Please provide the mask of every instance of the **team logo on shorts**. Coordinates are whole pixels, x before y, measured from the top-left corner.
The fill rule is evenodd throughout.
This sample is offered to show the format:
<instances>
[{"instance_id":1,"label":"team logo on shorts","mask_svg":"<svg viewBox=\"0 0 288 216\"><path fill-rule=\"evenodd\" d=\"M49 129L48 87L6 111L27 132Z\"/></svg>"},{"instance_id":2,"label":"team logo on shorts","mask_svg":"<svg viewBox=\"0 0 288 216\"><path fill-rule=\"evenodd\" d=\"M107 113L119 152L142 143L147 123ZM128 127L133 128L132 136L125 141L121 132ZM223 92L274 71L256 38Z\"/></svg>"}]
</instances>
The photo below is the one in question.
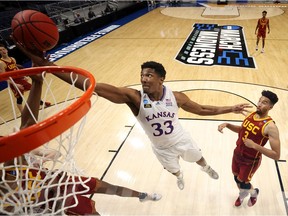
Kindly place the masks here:
<instances>
[{"instance_id":1,"label":"team logo on shorts","mask_svg":"<svg viewBox=\"0 0 288 216\"><path fill-rule=\"evenodd\" d=\"M256 68L254 58L249 56L247 50L246 43L242 27L234 25L219 26L216 24L203 24L197 23L192 27L194 28L176 57L176 60L189 65L214 66L212 65L230 66L248 68Z\"/></svg>"}]
</instances>

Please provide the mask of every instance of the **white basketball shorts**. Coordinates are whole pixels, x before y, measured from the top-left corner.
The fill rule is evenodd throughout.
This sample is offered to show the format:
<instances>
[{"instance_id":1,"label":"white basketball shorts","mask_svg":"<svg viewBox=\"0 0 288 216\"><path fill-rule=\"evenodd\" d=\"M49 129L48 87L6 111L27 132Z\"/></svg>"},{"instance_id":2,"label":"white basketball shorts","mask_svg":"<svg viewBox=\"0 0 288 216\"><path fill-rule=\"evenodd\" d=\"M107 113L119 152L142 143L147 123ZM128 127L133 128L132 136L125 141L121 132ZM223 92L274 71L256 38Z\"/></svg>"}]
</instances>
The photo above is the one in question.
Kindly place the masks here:
<instances>
[{"instance_id":1,"label":"white basketball shorts","mask_svg":"<svg viewBox=\"0 0 288 216\"><path fill-rule=\"evenodd\" d=\"M157 149L154 144L153 146L152 144L152 148L155 154L159 161L166 170L172 173L176 173L181 170L180 169L179 159L180 157L184 160L188 162L196 162L200 160L202 156L202 154L201 150L197 145L197 144L192 138L188 132L186 132L182 139L174 145L165 149Z\"/></svg>"}]
</instances>

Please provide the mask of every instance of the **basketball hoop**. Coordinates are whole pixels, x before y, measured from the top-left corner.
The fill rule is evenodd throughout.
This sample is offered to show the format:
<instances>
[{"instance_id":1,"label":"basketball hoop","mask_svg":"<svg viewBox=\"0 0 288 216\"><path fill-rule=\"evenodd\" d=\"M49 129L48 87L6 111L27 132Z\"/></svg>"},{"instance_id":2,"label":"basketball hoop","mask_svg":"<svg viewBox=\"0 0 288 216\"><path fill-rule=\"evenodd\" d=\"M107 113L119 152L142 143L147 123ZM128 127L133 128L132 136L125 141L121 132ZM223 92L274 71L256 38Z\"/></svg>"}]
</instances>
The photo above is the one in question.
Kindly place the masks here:
<instances>
[{"instance_id":1,"label":"basketball hoop","mask_svg":"<svg viewBox=\"0 0 288 216\"><path fill-rule=\"evenodd\" d=\"M19 131L15 131L15 127L20 127L20 121L16 114L15 107L15 99L10 90L9 87L1 92L0 98L6 102L3 109L12 112L7 114L0 113L0 129L1 133L0 142L0 214L16 215L23 214L37 215L50 214L65 214L67 210L78 205L78 197L86 193L88 189L85 184L91 178L79 179L82 171L77 169L74 157L74 148L86 122L86 115L92 105L91 100L96 83L93 75L82 69L74 67L51 66L47 67L38 67L20 70L13 72L0 73L0 81L10 80L13 86L13 80L20 77L41 74L43 78L42 95L42 100L47 100L51 101L53 105L47 108L42 107L39 113L39 117L34 117L37 123ZM71 85L55 77L53 73L69 73ZM79 76L85 77L82 88L84 92L75 86ZM39 149L41 147L41 155L34 154L35 149ZM21 94L25 106L28 106L25 96ZM61 94L59 94L59 85L61 85ZM54 153L48 157L48 152ZM26 162L23 162L23 154ZM58 93L56 90L58 84ZM63 96L63 92L67 93Z\"/></svg>"},{"instance_id":2,"label":"basketball hoop","mask_svg":"<svg viewBox=\"0 0 288 216\"><path fill-rule=\"evenodd\" d=\"M0 74L0 81L32 75L38 74L42 72L49 73L58 72L65 73L69 73L73 72L84 76L90 81L90 85L83 95L72 104L66 108L55 114L49 118L31 126L20 131L19 132L10 134L1 138L0 141L0 163L21 155L38 147L45 143L54 138L69 128L77 122L87 113L91 106L90 99L93 93L95 85L95 80L93 76L89 73L82 69L71 67L36 67L13 72L9 72Z\"/></svg>"}]
</instances>

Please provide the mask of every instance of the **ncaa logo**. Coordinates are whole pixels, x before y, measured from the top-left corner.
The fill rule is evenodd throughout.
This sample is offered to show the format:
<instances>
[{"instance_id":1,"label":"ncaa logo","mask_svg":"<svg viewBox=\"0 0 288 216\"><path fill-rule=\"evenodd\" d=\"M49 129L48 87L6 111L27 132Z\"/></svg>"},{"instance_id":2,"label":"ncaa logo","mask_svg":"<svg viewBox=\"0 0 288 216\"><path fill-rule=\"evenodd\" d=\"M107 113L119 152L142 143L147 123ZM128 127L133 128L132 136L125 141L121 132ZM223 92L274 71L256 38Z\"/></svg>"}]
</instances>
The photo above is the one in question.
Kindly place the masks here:
<instances>
[{"instance_id":1,"label":"ncaa logo","mask_svg":"<svg viewBox=\"0 0 288 216\"><path fill-rule=\"evenodd\" d=\"M247 68L256 68L254 58L248 55L246 43L243 31L243 27L235 25L218 26L217 24L205 24L197 23L193 25L193 30L185 42L183 46L177 55L176 60L188 65L211 66L217 65L226 66L240 67Z\"/></svg>"}]
</instances>

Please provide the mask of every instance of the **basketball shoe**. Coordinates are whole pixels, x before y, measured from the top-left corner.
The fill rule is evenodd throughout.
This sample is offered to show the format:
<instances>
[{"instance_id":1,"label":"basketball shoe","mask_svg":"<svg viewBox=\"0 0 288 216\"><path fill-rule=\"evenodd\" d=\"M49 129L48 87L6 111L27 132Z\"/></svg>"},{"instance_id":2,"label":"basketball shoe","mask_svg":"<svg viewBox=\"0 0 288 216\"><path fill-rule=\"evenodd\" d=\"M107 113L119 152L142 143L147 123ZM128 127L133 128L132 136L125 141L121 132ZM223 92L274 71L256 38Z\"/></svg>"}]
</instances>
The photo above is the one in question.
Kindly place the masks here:
<instances>
[{"instance_id":1,"label":"basketball shoe","mask_svg":"<svg viewBox=\"0 0 288 216\"><path fill-rule=\"evenodd\" d=\"M218 179L219 177L218 173L214 170L208 165L204 166L206 167L202 167L202 171L206 172L210 177L214 179Z\"/></svg>"},{"instance_id":2,"label":"basketball shoe","mask_svg":"<svg viewBox=\"0 0 288 216\"><path fill-rule=\"evenodd\" d=\"M257 44L255 50L258 51L258 46Z\"/></svg>"},{"instance_id":3,"label":"basketball shoe","mask_svg":"<svg viewBox=\"0 0 288 216\"><path fill-rule=\"evenodd\" d=\"M151 201L159 201L162 197L162 195L156 193L150 194L146 193L142 193L139 198L140 203L141 202L148 201L150 200Z\"/></svg>"},{"instance_id":4,"label":"basketball shoe","mask_svg":"<svg viewBox=\"0 0 288 216\"><path fill-rule=\"evenodd\" d=\"M243 201L243 198L242 200L239 196L237 199L238 200L236 200L234 205L237 207L241 206L241 205Z\"/></svg>"},{"instance_id":5,"label":"basketball shoe","mask_svg":"<svg viewBox=\"0 0 288 216\"><path fill-rule=\"evenodd\" d=\"M184 185L183 172L181 171L179 176L177 176L177 185L180 190L183 190L184 189Z\"/></svg>"},{"instance_id":6,"label":"basketball shoe","mask_svg":"<svg viewBox=\"0 0 288 216\"><path fill-rule=\"evenodd\" d=\"M249 201L248 202L248 206L251 207L257 202L257 197L259 194L259 190L260 189L256 188L255 187L254 192L250 197Z\"/></svg>"},{"instance_id":7,"label":"basketball shoe","mask_svg":"<svg viewBox=\"0 0 288 216\"><path fill-rule=\"evenodd\" d=\"M242 203L246 196L247 197L249 194L248 190L242 189L240 189L239 196L235 202L234 206L235 205L237 207L241 206Z\"/></svg>"},{"instance_id":8,"label":"basketball shoe","mask_svg":"<svg viewBox=\"0 0 288 216\"><path fill-rule=\"evenodd\" d=\"M261 53L264 53L264 49L263 50L262 48Z\"/></svg>"},{"instance_id":9,"label":"basketball shoe","mask_svg":"<svg viewBox=\"0 0 288 216\"><path fill-rule=\"evenodd\" d=\"M51 105L51 103L50 102L46 102L44 103L41 99L40 104L41 108L44 104L44 108L50 107Z\"/></svg>"},{"instance_id":10,"label":"basketball shoe","mask_svg":"<svg viewBox=\"0 0 288 216\"><path fill-rule=\"evenodd\" d=\"M51 105L51 103L49 102L45 102L45 104L44 108L50 107Z\"/></svg>"}]
</instances>

